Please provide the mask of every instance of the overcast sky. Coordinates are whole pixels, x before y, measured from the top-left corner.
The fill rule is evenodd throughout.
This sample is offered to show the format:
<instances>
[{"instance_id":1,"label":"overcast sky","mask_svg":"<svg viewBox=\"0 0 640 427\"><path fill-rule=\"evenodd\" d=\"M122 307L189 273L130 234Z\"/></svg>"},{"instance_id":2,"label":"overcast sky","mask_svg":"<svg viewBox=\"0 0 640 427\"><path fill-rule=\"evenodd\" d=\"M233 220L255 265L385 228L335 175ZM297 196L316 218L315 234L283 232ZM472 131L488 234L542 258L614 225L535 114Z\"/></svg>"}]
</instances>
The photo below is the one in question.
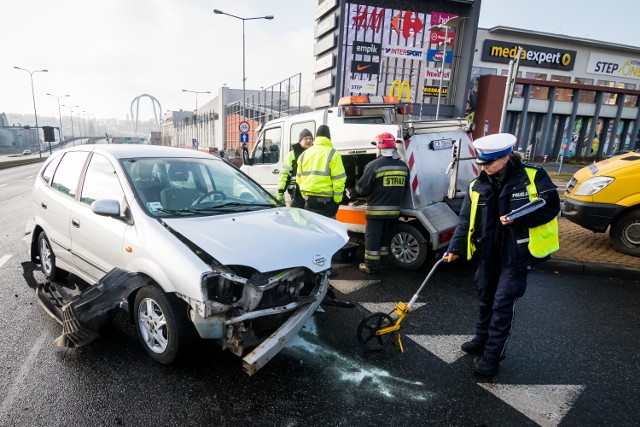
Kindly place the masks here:
<instances>
[{"instance_id":1,"label":"overcast sky","mask_svg":"<svg viewBox=\"0 0 640 427\"><path fill-rule=\"evenodd\" d=\"M34 113L28 72L12 69L17 66L31 70L48 69L49 73L34 73L38 115L57 117L57 99L45 94L72 95L60 101L99 118L127 118L132 100L138 95L151 94L159 100L163 110L194 109L196 96L181 90L215 91L225 83L232 88L242 88L242 21L213 13L214 8L243 17L274 15L276 19L245 22L247 77L247 89L266 87L302 71L303 83L311 81L314 16L317 0L3 0L1 9L0 112L26 114ZM631 45L640 47L640 33L637 29L638 0L482 0L480 27L501 25ZM140 119L152 119L153 111L147 99L140 102ZM209 95L198 95L199 106L207 101Z\"/></svg>"}]
</instances>

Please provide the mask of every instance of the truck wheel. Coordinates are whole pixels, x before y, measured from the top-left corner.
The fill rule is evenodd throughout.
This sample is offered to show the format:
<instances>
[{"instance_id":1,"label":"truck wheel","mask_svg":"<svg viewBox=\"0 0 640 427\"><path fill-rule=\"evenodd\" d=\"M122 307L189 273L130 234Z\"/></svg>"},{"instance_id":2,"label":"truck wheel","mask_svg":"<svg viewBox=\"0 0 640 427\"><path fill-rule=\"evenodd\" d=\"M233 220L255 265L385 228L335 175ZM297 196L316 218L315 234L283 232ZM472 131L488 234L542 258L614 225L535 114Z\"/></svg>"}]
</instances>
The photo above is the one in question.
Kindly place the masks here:
<instances>
[{"instance_id":1,"label":"truck wheel","mask_svg":"<svg viewBox=\"0 0 640 427\"><path fill-rule=\"evenodd\" d=\"M51 246L46 234L43 230L38 237L38 254L40 262L40 267L46 278L51 281L61 280L68 276L68 272L57 268L56 263L56 258L51 248Z\"/></svg>"},{"instance_id":2,"label":"truck wheel","mask_svg":"<svg viewBox=\"0 0 640 427\"><path fill-rule=\"evenodd\" d=\"M139 290L135 299L134 312L137 335L147 354L154 360L163 364L170 364L174 362L180 352L187 334L188 320L186 316L187 309L183 308L181 302L175 295L166 293L155 285L147 285Z\"/></svg>"},{"instance_id":3,"label":"truck wheel","mask_svg":"<svg viewBox=\"0 0 640 427\"><path fill-rule=\"evenodd\" d=\"M634 256L640 257L640 209L636 209L624 213L618 218L614 222L611 227L610 234L614 247L620 252Z\"/></svg>"},{"instance_id":4,"label":"truck wheel","mask_svg":"<svg viewBox=\"0 0 640 427\"><path fill-rule=\"evenodd\" d=\"M396 226L392 229L390 243L390 259L393 264L402 269L411 271L419 269L425 262L427 258L428 252L427 240L419 230L409 225L401 224Z\"/></svg>"}]
</instances>

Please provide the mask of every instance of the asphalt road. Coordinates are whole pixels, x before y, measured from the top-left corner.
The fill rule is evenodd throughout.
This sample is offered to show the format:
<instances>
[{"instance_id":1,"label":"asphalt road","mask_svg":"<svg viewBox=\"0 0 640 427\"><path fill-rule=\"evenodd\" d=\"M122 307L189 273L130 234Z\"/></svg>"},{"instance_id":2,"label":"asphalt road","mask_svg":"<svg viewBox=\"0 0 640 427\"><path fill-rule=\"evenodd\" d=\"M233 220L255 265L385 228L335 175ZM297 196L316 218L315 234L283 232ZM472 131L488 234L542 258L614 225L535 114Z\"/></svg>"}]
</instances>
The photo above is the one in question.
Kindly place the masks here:
<instances>
[{"instance_id":1,"label":"asphalt road","mask_svg":"<svg viewBox=\"0 0 640 427\"><path fill-rule=\"evenodd\" d=\"M58 349L51 345L62 329L39 308L32 287L44 278L28 260L21 238L30 209L28 191L38 164L0 171L0 326L0 426L113 426L117 425L200 426L220 425L299 426L455 425L474 426L636 425L640 415L637 344L640 340L640 281L565 275L533 270L528 290L517 306L515 330L498 376L488 381L472 374L473 358L458 351L459 344L473 333L475 296L472 284L473 267L462 264L443 265L426 286L418 303L402 325L403 354L394 345L376 353L362 349L355 338L358 322L374 310L390 311L397 300L408 302L426 275L427 270L410 273L391 270L378 278L362 274L353 264L338 264L339 275L331 281L343 299L358 303L354 310L325 306L325 313L317 313L294 342L252 378L243 373L239 358L202 342L188 359L169 367L153 363L142 350L126 315L117 312L98 340L81 349Z\"/></svg>"}]
</instances>

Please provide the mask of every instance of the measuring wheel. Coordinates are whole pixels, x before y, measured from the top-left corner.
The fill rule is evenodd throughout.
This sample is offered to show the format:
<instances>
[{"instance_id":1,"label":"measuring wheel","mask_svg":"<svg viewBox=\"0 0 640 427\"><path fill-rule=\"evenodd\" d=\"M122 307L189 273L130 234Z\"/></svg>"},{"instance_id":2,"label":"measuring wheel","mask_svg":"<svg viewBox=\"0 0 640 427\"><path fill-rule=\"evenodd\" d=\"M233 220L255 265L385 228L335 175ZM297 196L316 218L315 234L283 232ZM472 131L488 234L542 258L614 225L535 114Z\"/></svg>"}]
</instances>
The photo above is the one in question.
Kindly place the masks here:
<instances>
[{"instance_id":1,"label":"measuring wheel","mask_svg":"<svg viewBox=\"0 0 640 427\"><path fill-rule=\"evenodd\" d=\"M359 325L357 331L357 338L360 344L367 349L372 350L379 350L384 348L394 341L398 333L397 330L388 332L381 335L376 335L376 331L393 326L395 322L389 314L379 312L371 315L362 320Z\"/></svg>"}]
</instances>

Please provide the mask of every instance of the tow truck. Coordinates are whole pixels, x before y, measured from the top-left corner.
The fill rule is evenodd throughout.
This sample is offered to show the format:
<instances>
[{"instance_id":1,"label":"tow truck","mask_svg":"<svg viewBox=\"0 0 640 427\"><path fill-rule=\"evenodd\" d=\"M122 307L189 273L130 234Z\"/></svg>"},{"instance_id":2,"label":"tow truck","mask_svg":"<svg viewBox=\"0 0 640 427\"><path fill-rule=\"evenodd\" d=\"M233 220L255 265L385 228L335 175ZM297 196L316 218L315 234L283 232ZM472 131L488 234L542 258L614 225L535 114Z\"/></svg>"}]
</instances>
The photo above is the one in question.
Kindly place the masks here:
<instances>
[{"instance_id":1,"label":"tow truck","mask_svg":"<svg viewBox=\"0 0 640 427\"><path fill-rule=\"evenodd\" d=\"M470 181L478 175L479 169L472 160L476 156L471 141L472 123L464 119L414 121L410 119L412 105L400 103L395 96L348 96L340 99L337 106L279 118L265 123L257 129L258 135L251 151L244 149L242 170L275 195L283 163L293 144L297 143L300 131L307 129L314 133L320 124L329 125L333 147L341 154L347 176L345 196L337 214L337 220L346 224L350 233L357 239L365 230L366 198L355 195L353 189L364 170L365 165L376 157L376 148L371 142L377 134L388 132L396 135L398 151L410 170L410 184L404 199L401 214L393 228L390 243L391 261L398 267L408 270L417 270L430 258L445 250L457 223L457 216Z\"/></svg>"}]
</instances>

